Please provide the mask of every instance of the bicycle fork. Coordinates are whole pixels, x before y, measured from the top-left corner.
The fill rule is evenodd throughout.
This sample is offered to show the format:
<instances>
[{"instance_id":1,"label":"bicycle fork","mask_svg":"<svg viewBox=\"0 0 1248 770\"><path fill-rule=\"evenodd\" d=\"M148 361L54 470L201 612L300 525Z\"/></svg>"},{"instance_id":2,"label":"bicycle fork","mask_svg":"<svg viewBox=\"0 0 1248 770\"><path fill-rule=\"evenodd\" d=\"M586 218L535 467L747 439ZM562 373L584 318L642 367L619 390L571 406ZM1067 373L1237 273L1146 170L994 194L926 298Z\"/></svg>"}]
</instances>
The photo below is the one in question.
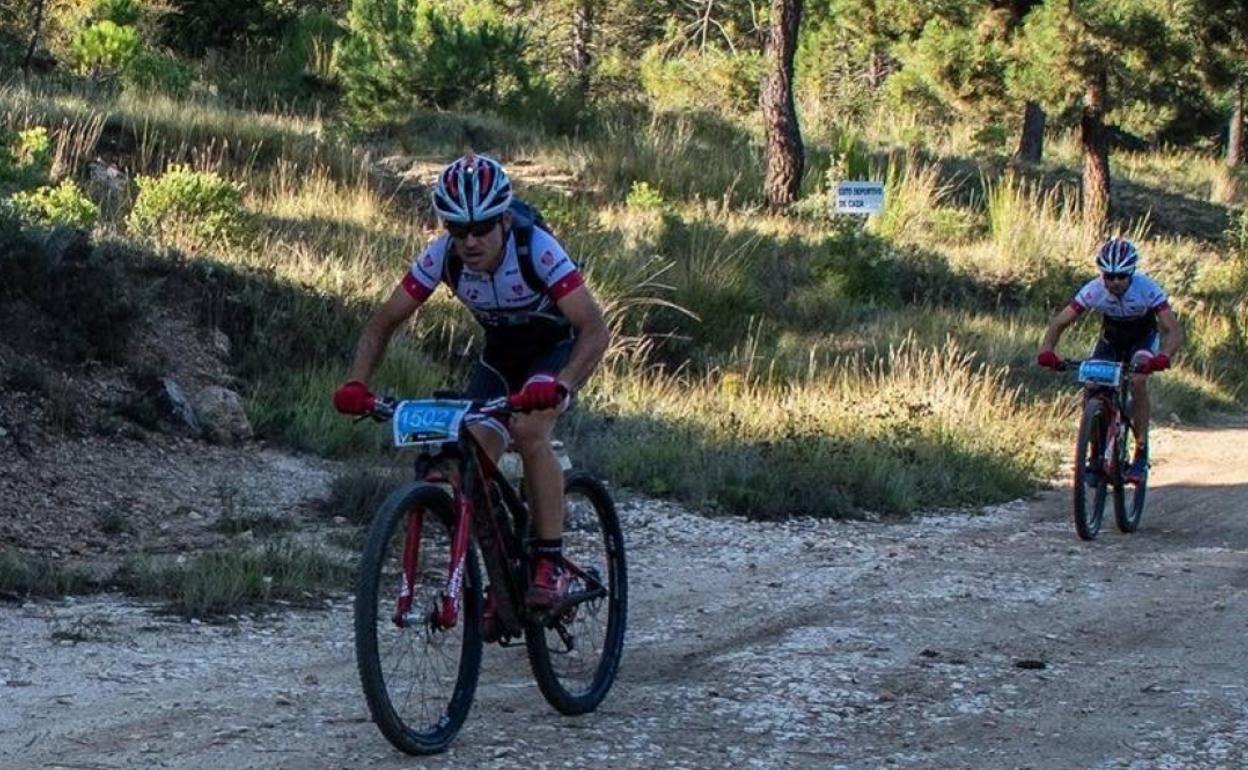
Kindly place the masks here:
<instances>
[{"instance_id":1,"label":"bicycle fork","mask_svg":"<svg viewBox=\"0 0 1248 770\"><path fill-rule=\"evenodd\" d=\"M446 585L427 618L432 629L445 630L453 627L457 624L462 607L463 576L468 553L472 512L471 502L465 496L457 494L455 498L455 522L450 550L450 569ZM408 524L404 547L400 592L393 620L396 626L406 627L412 624L411 610L420 566L419 562L424 510L416 510L408 512Z\"/></svg>"}]
</instances>

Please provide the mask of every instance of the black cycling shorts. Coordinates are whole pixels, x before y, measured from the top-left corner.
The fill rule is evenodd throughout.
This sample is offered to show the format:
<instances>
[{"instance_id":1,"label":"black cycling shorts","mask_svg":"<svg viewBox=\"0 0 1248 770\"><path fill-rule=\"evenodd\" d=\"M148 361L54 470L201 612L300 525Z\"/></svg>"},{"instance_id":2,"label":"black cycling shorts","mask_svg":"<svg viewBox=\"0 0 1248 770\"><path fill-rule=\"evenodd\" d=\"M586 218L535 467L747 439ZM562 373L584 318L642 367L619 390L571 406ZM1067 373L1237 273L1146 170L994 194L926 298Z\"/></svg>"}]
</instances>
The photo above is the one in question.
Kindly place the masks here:
<instances>
[{"instance_id":1,"label":"black cycling shorts","mask_svg":"<svg viewBox=\"0 0 1248 770\"><path fill-rule=\"evenodd\" d=\"M1131 340L1125 341L1112 341L1105 336L1101 337L1096 344L1091 355L1092 359L1116 361L1122 363L1129 363L1135 354L1142 350L1155 355L1160 349L1160 336L1155 330Z\"/></svg>"},{"instance_id":2,"label":"black cycling shorts","mask_svg":"<svg viewBox=\"0 0 1248 770\"><path fill-rule=\"evenodd\" d=\"M540 351L516 353L500 349L491 350L489 346L473 366L465 394L469 399L489 399L512 394L520 391L527 380L538 374L557 375L569 359L573 343L570 339Z\"/></svg>"},{"instance_id":3,"label":"black cycling shorts","mask_svg":"<svg viewBox=\"0 0 1248 770\"><path fill-rule=\"evenodd\" d=\"M497 398L519 392L530 378L539 375L556 376L570 357L573 341L568 339L541 350L519 350L487 345L486 350L473 366L465 393L466 398L480 400ZM497 432L506 440L510 440L510 434L505 423L493 417L478 417L469 419L468 424L481 424Z\"/></svg>"}]
</instances>

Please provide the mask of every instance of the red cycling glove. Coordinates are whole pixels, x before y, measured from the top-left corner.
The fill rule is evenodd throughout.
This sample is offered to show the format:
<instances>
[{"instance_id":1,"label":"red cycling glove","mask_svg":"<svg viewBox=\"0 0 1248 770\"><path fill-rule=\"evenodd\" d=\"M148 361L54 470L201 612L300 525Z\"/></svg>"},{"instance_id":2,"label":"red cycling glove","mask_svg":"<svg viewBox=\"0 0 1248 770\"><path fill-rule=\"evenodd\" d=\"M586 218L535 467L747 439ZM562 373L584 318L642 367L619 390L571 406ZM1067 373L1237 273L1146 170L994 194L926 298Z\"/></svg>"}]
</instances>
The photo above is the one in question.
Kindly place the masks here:
<instances>
[{"instance_id":1,"label":"red cycling glove","mask_svg":"<svg viewBox=\"0 0 1248 770\"><path fill-rule=\"evenodd\" d=\"M1160 353L1146 359L1141 367L1143 373L1149 373L1162 371L1168 369L1170 365L1170 361L1167 355Z\"/></svg>"},{"instance_id":2,"label":"red cycling glove","mask_svg":"<svg viewBox=\"0 0 1248 770\"><path fill-rule=\"evenodd\" d=\"M1059 369L1064 361L1052 351L1041 351L1037 356L1036 361L1039 366L1052 369Z\"/></svg>"},{"instance_id":3,"label":"red cycling glove","mask_svg":"<svg viewBox=\"0 0 1248 770\"><path fill-rule=\"evenodd\" d=\"M536 411L552 409L559 407L570 392L567 386L553 378L539 375L526 382L520 392L511 395L508 400L509 406L513 409L521 411Z\"/></svg>"},{"instance_id":4,"label":"red cycling glove","mask_svg":"<svg viewBox=\"0 0 1248 770\"><path fill-rule=\"evenodd\" d=\"M333 395L334 407L341 413L351 415L366 415L372 411L376 403L376 398L362 381L349 381L339 387Z\"/></svg>"}]
</instances>

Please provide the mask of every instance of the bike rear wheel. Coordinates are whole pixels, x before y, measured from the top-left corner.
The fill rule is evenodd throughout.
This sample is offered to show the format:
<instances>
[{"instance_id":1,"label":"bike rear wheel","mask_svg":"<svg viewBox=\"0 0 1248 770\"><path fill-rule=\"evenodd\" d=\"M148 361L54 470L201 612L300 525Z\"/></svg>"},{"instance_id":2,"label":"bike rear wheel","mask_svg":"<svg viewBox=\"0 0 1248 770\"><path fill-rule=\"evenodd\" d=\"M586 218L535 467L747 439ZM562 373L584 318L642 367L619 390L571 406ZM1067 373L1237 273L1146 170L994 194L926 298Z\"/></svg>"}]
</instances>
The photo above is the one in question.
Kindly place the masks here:
<instances>
[{"instance_id":1,"label":"bike rear wheel","mask_svg":"<svg viewBox=\"0 0 1248 770\"><path fill-rule=\"evenodd\" d=\"M1078 434L1074 462L1073 517L1077 535L1084 540L1092 540L1098 535L1103 521L1107 494L1107 470L1104 466L1108 416L1103 401L1095 396L1086 400Z\"/></svg>"},{"instance_id":2,"label":"bike rear wheel","mask_svg":"<svg viewBox=\"0 0 1248 770\"><path fill-rule=\"evenodd\" d=\"M425 483L409 482L388 495L374 517L357 576L354 617L357 662L363 690L374 722L393 746L409 754L429 754L443 751L461 727L472 705L483 652L479 626L483 591L474 549L469 547L461 584L462 600L457 624L443 629L433 615L441 604L451 571L452 499L443 489ZM405 573L412 575L411 605L401 619L396 620Z\"/></svg>"},{"instance_id":3,"label":"bike rear wheel","mask_svg":"<svg viewBox=\"0 0 1248 770\"><path fill-rule=\"evenodd\" d=\"M1114 486L1113 500L1115 521L1118 530L1123 533L1132 533L1138 529L1144 508L1148 482L1148 475L1146 471L1137 482L1127 483L1119 476ZM1118 449L1119 457L1119 467L1124 468L1129 461L1128 448L1134 446L1134 430L1128 426L1124 432Z\"/></svg>"},{"instance_id":4,"label":"bike rear wheel","mask_svg":"<svg viewBox=\"0 0 1248 770\"><path fill-rule=\"evenodd\" d=\"M533 672L542 694L554 708L566 716L592 712L605 697L614 682L622 653L626 621L627 587L624 541L615 507L607 488L600 482L584 473L571 473L565 483L566 511L563 546L569 596L584 598L553 617L531 619L526 628L526 643Z\"/></svg>"}]
</instances>

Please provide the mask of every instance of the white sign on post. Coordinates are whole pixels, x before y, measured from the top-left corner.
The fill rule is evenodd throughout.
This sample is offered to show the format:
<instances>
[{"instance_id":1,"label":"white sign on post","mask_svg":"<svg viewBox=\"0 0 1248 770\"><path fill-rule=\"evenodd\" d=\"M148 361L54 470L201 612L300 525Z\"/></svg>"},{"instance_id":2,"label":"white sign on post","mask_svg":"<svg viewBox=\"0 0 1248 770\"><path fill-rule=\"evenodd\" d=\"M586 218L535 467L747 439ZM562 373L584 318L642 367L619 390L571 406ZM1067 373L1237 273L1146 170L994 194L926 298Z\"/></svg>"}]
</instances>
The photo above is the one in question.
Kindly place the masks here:
<instances>
[{"instance_id":1,"label":"white sign on post","mask_svg":"<svg viewBox=\"0 0 1248 770\"><path fill-rule=\"evenodd\" d=\"M884 183L879 181L842 181L837 184L836 195L836 213L865 214L874 214L882 211L884 203Z\"/></svg>"}]
</instances>

